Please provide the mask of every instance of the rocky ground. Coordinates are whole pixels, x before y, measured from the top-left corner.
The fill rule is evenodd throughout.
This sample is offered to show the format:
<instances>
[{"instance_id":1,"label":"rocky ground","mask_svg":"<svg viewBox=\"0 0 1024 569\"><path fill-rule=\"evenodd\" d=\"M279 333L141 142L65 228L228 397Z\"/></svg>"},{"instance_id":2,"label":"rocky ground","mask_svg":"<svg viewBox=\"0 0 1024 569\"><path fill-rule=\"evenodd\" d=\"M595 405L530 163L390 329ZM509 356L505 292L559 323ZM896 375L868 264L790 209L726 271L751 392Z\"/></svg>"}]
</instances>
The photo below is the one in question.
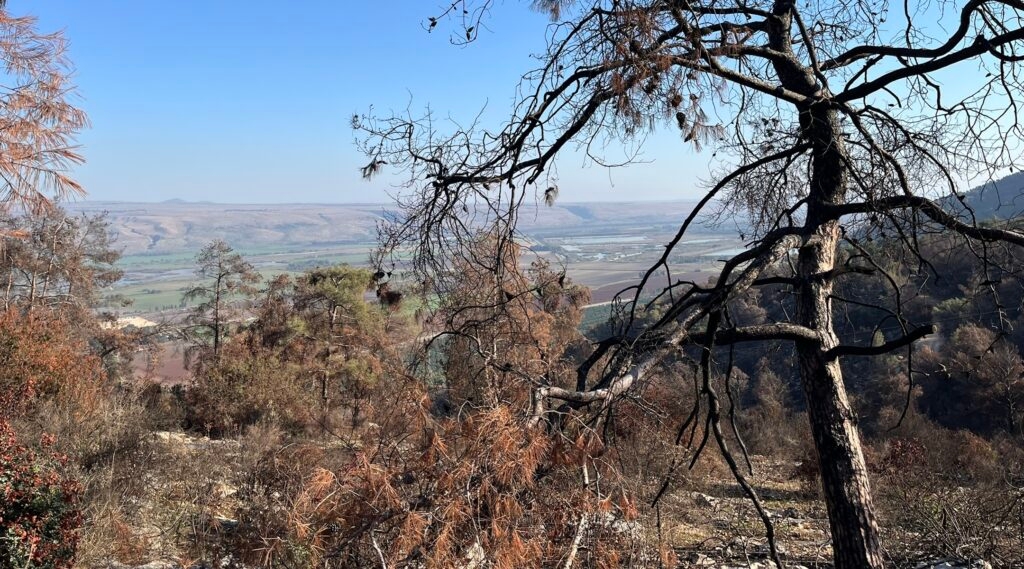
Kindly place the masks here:
<instances>
[{"instance_id":1,"label":"rocky ground","mask_svg":"<svg viewBox=\"0 0 1024 569\"><path fill-rule=\"evenodd\" d=\"M138 514L148 522L134 529L134 538L146 546L132 552L137 563L124 563L124 545L119 546L120 560L94 558L83 566L89 569L212 569L175 555L175 545L167 530L191 515L193 524L197 505L201 506L206 522L228 530L237 522L228 514L234 507L236 489L228 483L230 470L249 459L244 446L253 442L219 441L172 432L155 433L154 448L163 456L165 468L176 469L177 482L152 483L153 492ZM661 530L630 528L626 530L653 539L659 538L672 545L682 567L725 569L767 569L775 566L769 558L764 529L750 502L724 469L713 466L698 471L675 491L667 494L660 504ZM778 547L787 566L796 569L813 569L831 567L826 513L812 485L799 479L799 464L754 456L754 475L748 478L759 494L776 530ZM900 567L922 569L987 568L991 565L953 560L935 560L927 563L894 563Z\"/></svg>"}]
</instances>

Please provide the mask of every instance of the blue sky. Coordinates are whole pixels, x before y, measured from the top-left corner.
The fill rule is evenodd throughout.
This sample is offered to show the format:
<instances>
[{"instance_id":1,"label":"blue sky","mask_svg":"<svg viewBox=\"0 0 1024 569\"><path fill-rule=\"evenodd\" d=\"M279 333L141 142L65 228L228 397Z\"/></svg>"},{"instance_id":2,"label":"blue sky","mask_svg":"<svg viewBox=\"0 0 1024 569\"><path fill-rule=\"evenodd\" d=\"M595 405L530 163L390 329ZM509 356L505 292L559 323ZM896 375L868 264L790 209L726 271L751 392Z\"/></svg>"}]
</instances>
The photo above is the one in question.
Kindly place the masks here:
<instances>
[{"instance_id":1,"label":"blue sky","mask_svg":"<svg viewBox=\"0 0 1024 569\"><path fill-rule=\"evenodd\" d=\"M42 31L65 30L83 105L94 126L79 137L88 163L74 172L94 200L153 201L175 198L229 202L386 202L388 179L367 183L359 178L358 167L366 160L355 150L349 120L353 112L431 107L439 114L469 119L485 105L496 113L509 108L517 78L534 63L528 55L541 50L547 18L516 2L498 2L478 43L465 48L451 45L445 29L427 34L422 25L442 0L264 2L119 0L59 1L10 0L9 13L37 15ZM692 198L709 161L679 144L677 133L654 137L644 156L651 163L611 172L595 166L584 169L582 157L570 156L560 163L562 201Z\"/></svg>"}]
</instances>

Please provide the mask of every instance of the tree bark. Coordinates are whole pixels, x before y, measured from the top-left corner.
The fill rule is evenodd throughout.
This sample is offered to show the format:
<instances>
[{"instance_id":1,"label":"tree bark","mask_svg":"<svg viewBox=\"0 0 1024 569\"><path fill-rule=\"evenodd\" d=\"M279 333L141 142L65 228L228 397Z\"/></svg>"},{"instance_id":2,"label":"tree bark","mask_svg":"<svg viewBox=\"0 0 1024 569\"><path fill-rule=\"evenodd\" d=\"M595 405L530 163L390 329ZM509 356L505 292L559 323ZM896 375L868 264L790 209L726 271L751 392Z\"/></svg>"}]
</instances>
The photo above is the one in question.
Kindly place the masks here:
<instances>
[{"instance_id":1,"label":"tree bark","mask_svg":"<svg viewBox=\"0 0 1024 569\"><path fill-rule=\"evenodd\" d=\"M798 342L797 351L811 429L820 467L822 486L829 517L834 559L836 569L880 568L884 566L868 476L853 411L848 400L838 360L825 358L824 349L837 342L831 324L830 313L814 311L828 318L827 327L819 327L823 334L822 342ZM827 305L815 290L816 294L808 295L808 304Z\"/></svg>"},{"instance_id":2,"label":"tree bark","mask_svg":"<svg viewBox=\"0 0 1024 569\"><path fill-rule=\"evenodd\" d=\"M805 371L818 374L804 385L808 400L808 411L821 467L822 484L829 515L835 569L880 568L884 566L868 478L856 426L842 383L842 378L834 361L822 368ZM801 362L806 366L810 357Z\"/></svg>"},{"instance_id":3,"label":"tree bark","mask_svg":"<svg viewBox=\"0 0 1024 569\"><path fill-rule=\"evenodd\" d=\"M855 419L846 391L837 355L827 353L839 344L832 320L831 296L840 241L840 226L834 207L846 203L849 156L838 114L828 101L828 86L819 83L812 69L800 63L792 44L794 0L776 0L768 31L770 47L787 56L772 61L783 87L806 97L808 102L797 105L802 136L811 144L811 167L804 226L805 240L798 253L796 323L817 332L817 340L797 340L796 349L812 434L820 467L823 490L830 523L835 569L882 569L884 564L867 472Z\"/></svg>"},{"instance_id":4,"label":"tree bark","mask_svg":"<svg viewBox=\"0 0 1024 569\"><path fill-rule=\"evenodd\" d=\"M797 323L816 332L817 340L797 340L796 349L812 435L815 445L829 520L836 569L881 569L884 565L866 468L855 418L847 396L838 357L827 352L840 344L833 325L831 300L840 236L839 218L829 210L846 202L849 159L838 114L827 102L828 87L819 83L812 70L799 62L792 46L793 0L777 0L773 7L773 19L769 24L769 42L772 48L789 56L772 63L784 87L807 97L808 103L798 105L801 134L812 146L811 167L804 227L806 240L799 250L797 284Z\"/></svg>"},{"instance_id":5,"label":"tree bark","mask_svg":"<svg viewBox=\"0 0 1024 569\"><path fill-rule=\"evenodd\" d=\"M838 358L827 352L840 343L833 327L831 297L840 237L839 220L826 212L828 207L845 203L847 157L836 112L821 103L802 110L801 122L813 146L812 171L805 226L808 232L807 239L799 251L797 317L799 324L816 331L819 339L797 341L796 348L812 434L819 461L823 490L829 517L835 569L881 569L884 564L868 476L854 414L847 395Z\"/></svg>"}]
</instances>

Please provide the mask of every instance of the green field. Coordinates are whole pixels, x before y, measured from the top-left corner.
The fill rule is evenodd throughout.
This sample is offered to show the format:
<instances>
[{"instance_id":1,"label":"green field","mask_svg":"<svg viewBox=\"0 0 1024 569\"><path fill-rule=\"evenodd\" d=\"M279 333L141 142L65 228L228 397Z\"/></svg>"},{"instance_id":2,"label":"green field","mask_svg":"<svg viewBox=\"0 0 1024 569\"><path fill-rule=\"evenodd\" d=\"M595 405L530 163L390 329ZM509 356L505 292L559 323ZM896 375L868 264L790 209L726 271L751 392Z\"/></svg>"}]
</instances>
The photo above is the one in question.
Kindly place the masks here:
<instances>
[{"instance_id":1,"label":"green field","mask_svg":"<svg viewBox=\"0 0 1024 569\"><path fill-rule=\"evenodd\" d=\"M586 311L584 330L606 319L609 309L605 303L621 290L635 283L664 251L664 245L673 239L675 233L657 224L652 225L591 222L587 224L556 228L550 227L531 235L524 241L533 252L549 261L554 267L563 266L573 281L591 289L591 302L598 306ZM182 295L195 280L195 251L179 251L125 255L119 263L125 273L122 283L107 293L130 299L131 305L119 312L142 315L182 309ZM376 243L364 240L333 243L315 242L256 243L236 248L266 279L283 273L296 275L316 267L343 264L365 266ZM717 260L735 253L744 244L729 232L698 230L680 242L670 259L672 270L670 274L661 269L654 274L644 295L649 295L671 281L707 279L699 273L717 264ZM533 260L527 252L523 266ZM244 241L245 235L239 235L237 240Z\"/></svg>"},{"instance_id":2,"label":"green field","mask_svg":"<svg viewBox=\"0 0 1024 569\"><path fill-rule=\"evenodd\" d=\"M144 314L182 308L183 292L197 280L194 274L196 253L177 252L164 254L146 254L124 255L118 265L126 272L122 283L107 291L107 296L124 298L131 301L130 306L119 310L125 314ZM284 273L296 275L318 266L329 266L343 263L359 266L367 263L373 243L336 244L336 245L273 246L255 247L238 250L261 274L265 280ZM115 308L115 301L105 303L106 308Z\"/></svg>"}]
</instances>

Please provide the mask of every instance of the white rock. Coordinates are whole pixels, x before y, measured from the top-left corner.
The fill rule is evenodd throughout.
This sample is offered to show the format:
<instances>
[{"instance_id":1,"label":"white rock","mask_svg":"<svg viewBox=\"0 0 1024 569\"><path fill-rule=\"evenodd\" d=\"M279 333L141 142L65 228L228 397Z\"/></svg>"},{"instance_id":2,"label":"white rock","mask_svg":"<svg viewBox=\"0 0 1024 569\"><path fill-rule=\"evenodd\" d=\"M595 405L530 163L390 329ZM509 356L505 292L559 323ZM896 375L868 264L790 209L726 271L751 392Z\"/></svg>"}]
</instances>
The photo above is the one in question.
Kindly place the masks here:
<instances>
[{"instance_id":1,"label":"white rock","mask_svg":"<svg viewBox=\"0 0 1024 569\"><path fill-rule=\"evenodd\" d=\"M463 569L477 569L483 566L486 559L486 554L478 540L469 549L466 553L466 562L463 566Z\"/></svg>"},{"instance_id":2,"label":"white rock","mask_svg":"<svg viewBox=\"0 0 1024 569\"><path fill-rule=\"evenodd\" d=\"M981 560L975 560L971 561L950 559L945 559L927 562L919 565L914 569L992 569L992 565L985 561Z\"/></svg>"},{"instance_id":3,"label":"white rock","mask_svg":"<svg viewBox=\"0 0 1024 569\"><path fill-rule=\"evenodd\" d=\"M106 566L100 566L104 569L181 569L181 567L178 563L171 561L152 561L142 565L132 566L113 561L109 561Z\"/></svg>"}]
</instances>

